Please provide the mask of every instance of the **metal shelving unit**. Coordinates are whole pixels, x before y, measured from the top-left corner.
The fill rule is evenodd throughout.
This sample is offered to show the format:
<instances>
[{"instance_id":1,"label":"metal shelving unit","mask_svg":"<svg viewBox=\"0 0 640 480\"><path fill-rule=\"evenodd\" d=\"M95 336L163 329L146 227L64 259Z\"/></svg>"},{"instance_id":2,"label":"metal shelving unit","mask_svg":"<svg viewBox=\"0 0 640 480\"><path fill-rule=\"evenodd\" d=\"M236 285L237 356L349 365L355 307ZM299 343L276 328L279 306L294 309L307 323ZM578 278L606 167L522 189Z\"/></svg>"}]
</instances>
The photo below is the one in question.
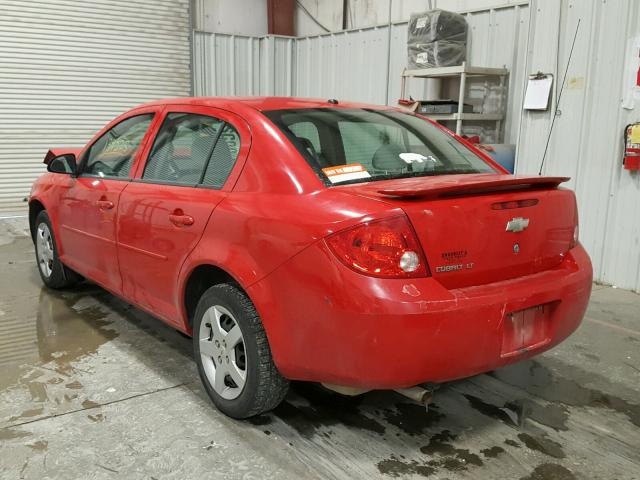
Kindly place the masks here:
<instances>
[{"instance_id":1,"label":"metal shelving unit","mask_svg":"<svg viewBox=\"0 0 640 480\"><path fill-rule=\"evenodd\" d=\"M458 66L429 68L421 69L405 69L402 74L401 83L401 98L404 99L408 79L412 78L435 79L459 78L460 85L458 101L458 112L463 112L466 83L468 77L493 76L498 76L500 79L500 85L504 87L505 79L509 72L504 68L493 68L472 66L463 61L463 64ZM496 121L496 132L499 133L504 114L462 113L454 113L450 114L429 114L428 116L433 119L439 121L456 121L456 134L461 135L462 122L465 120L484 121Z\"/></svg>"}]
</instances>

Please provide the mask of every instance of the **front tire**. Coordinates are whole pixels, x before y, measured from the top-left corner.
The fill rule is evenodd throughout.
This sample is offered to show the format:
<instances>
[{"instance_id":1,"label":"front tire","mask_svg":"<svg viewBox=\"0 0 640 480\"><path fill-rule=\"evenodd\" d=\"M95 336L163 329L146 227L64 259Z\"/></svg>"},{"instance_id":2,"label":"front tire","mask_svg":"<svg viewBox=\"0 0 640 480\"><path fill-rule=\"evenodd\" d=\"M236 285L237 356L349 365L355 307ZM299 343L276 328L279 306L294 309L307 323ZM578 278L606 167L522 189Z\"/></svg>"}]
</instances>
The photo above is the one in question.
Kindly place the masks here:
<instances>
[{"instance_id":1,"label":"front tire","mask_svg":"<svg viewBox=\"0 0 640 480\"><path fill-rule=\"evenodd\" d=\"M194 355L201 379L209 396L218 409L232 418L243 419L271 410L281 403L288 391L289 383L279 372L274 364L265 331L254 305L245 293L236 286L229 284L219 284L208 289L202 296L198 304L194 318L193 333Z\"/></svg>"},{"instance_id":2,"label":"front tire","mask_svg":"<svg viewBox=\"0 0 640 480\"><path fill-rule=\"evenodd\" d=\"M54 236L50 220L46 211L41 211L36 218L34 231L35 235L34 241L37 265L40 276L44 284L48 287L54 289L60 289L69 287L77 283L81 278L80 276L63 265L59 258L57 246Z\"/></svg>"}]
</instances>

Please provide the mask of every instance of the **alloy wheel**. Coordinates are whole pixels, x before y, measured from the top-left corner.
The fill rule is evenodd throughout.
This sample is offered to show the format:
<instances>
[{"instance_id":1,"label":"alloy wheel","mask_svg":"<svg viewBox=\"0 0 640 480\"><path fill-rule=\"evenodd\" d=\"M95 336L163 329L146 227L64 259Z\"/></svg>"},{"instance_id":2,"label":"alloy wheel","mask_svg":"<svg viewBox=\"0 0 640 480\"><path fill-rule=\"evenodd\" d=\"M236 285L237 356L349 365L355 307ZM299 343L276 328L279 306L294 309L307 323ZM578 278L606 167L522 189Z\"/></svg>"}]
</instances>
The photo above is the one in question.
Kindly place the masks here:
<instances>
[{"instance_id":1,"label":"alloy wheel","mask_svg":"<svg viewBox=\"0 0 640 480\"><path fill-rule=\"evenodd\" d=\"M50 278L53 268L54 256L53 241L49 227L46 223L40 223L37 229L36 235L37 249L37 255L39 267L42 273L46 278Z\"/></svg>"},{"instance_id":2,"label":"alloy wheel","mask_svg":"<svg viewBox=\"0 0 640 480\"><path fill-rule=\"evenodd\" d=\"M219 305L214 305L206 311L200 324L199 339L199 348L204 371L215 392L226 400L233 400L241 394L246 382L247 369L245 347L243 335L239 325L229 310Z\"/></svg>"}]
</instances>

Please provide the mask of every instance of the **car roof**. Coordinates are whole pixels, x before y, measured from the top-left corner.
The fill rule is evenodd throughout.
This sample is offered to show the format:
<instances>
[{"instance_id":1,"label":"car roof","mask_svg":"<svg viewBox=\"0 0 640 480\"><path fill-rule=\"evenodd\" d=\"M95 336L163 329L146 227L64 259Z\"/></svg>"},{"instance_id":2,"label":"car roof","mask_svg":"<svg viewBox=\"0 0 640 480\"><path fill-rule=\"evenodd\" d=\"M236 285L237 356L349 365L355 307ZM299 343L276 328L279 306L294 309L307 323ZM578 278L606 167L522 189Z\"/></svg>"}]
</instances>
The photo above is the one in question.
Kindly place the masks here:
<instances>
[{"instance_id":1,"label":"car roof","mask_svg":"<svg viewBox=\"0 0 640 480\"><path fill-rule=\"evenodd\" d=\"M241 96L236 97L186 97L158 100L141 105L135 108L162 105L194 105L207 106L221 108L228 108L234 105L244 105L260 111L303 108L358 108L381 109L393 109L393 107L352 102L347 102L339 100L335 104L333 99L320 99L297 97L273 96Z\"/></svg>"}]
</instances>

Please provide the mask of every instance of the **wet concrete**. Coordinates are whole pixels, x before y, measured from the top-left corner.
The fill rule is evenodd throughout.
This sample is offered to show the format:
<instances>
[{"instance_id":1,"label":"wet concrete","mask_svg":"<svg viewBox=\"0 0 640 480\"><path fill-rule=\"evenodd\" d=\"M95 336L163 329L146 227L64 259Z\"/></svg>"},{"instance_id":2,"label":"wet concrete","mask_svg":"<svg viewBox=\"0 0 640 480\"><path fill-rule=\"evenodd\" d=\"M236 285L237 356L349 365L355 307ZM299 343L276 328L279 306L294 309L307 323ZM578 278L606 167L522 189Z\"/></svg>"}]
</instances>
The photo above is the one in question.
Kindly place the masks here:
<instances>
[{"instance_id":1,"label":"wet concrete","mask_svg":"<svg viewBox=\"0 0 640 480\"><path fill-rule=\"evenodd\" d=\"M566 343L539 357L487 374L442 386L435 394L435 402L428 412L391 392L374 392L355 398L340 397L310 384L295 384L285 402L273 412L245 422L232 421L215 411L201 388L191 357L190 341L167 326L90 284L68 292L53 292L41 287L24 219L0 222L0 478L177 478L416 478L451 479L474 478L542 480L605 479L640 479L640 295L596 285L585 323Z\"/></svg>"}]
</instances>

